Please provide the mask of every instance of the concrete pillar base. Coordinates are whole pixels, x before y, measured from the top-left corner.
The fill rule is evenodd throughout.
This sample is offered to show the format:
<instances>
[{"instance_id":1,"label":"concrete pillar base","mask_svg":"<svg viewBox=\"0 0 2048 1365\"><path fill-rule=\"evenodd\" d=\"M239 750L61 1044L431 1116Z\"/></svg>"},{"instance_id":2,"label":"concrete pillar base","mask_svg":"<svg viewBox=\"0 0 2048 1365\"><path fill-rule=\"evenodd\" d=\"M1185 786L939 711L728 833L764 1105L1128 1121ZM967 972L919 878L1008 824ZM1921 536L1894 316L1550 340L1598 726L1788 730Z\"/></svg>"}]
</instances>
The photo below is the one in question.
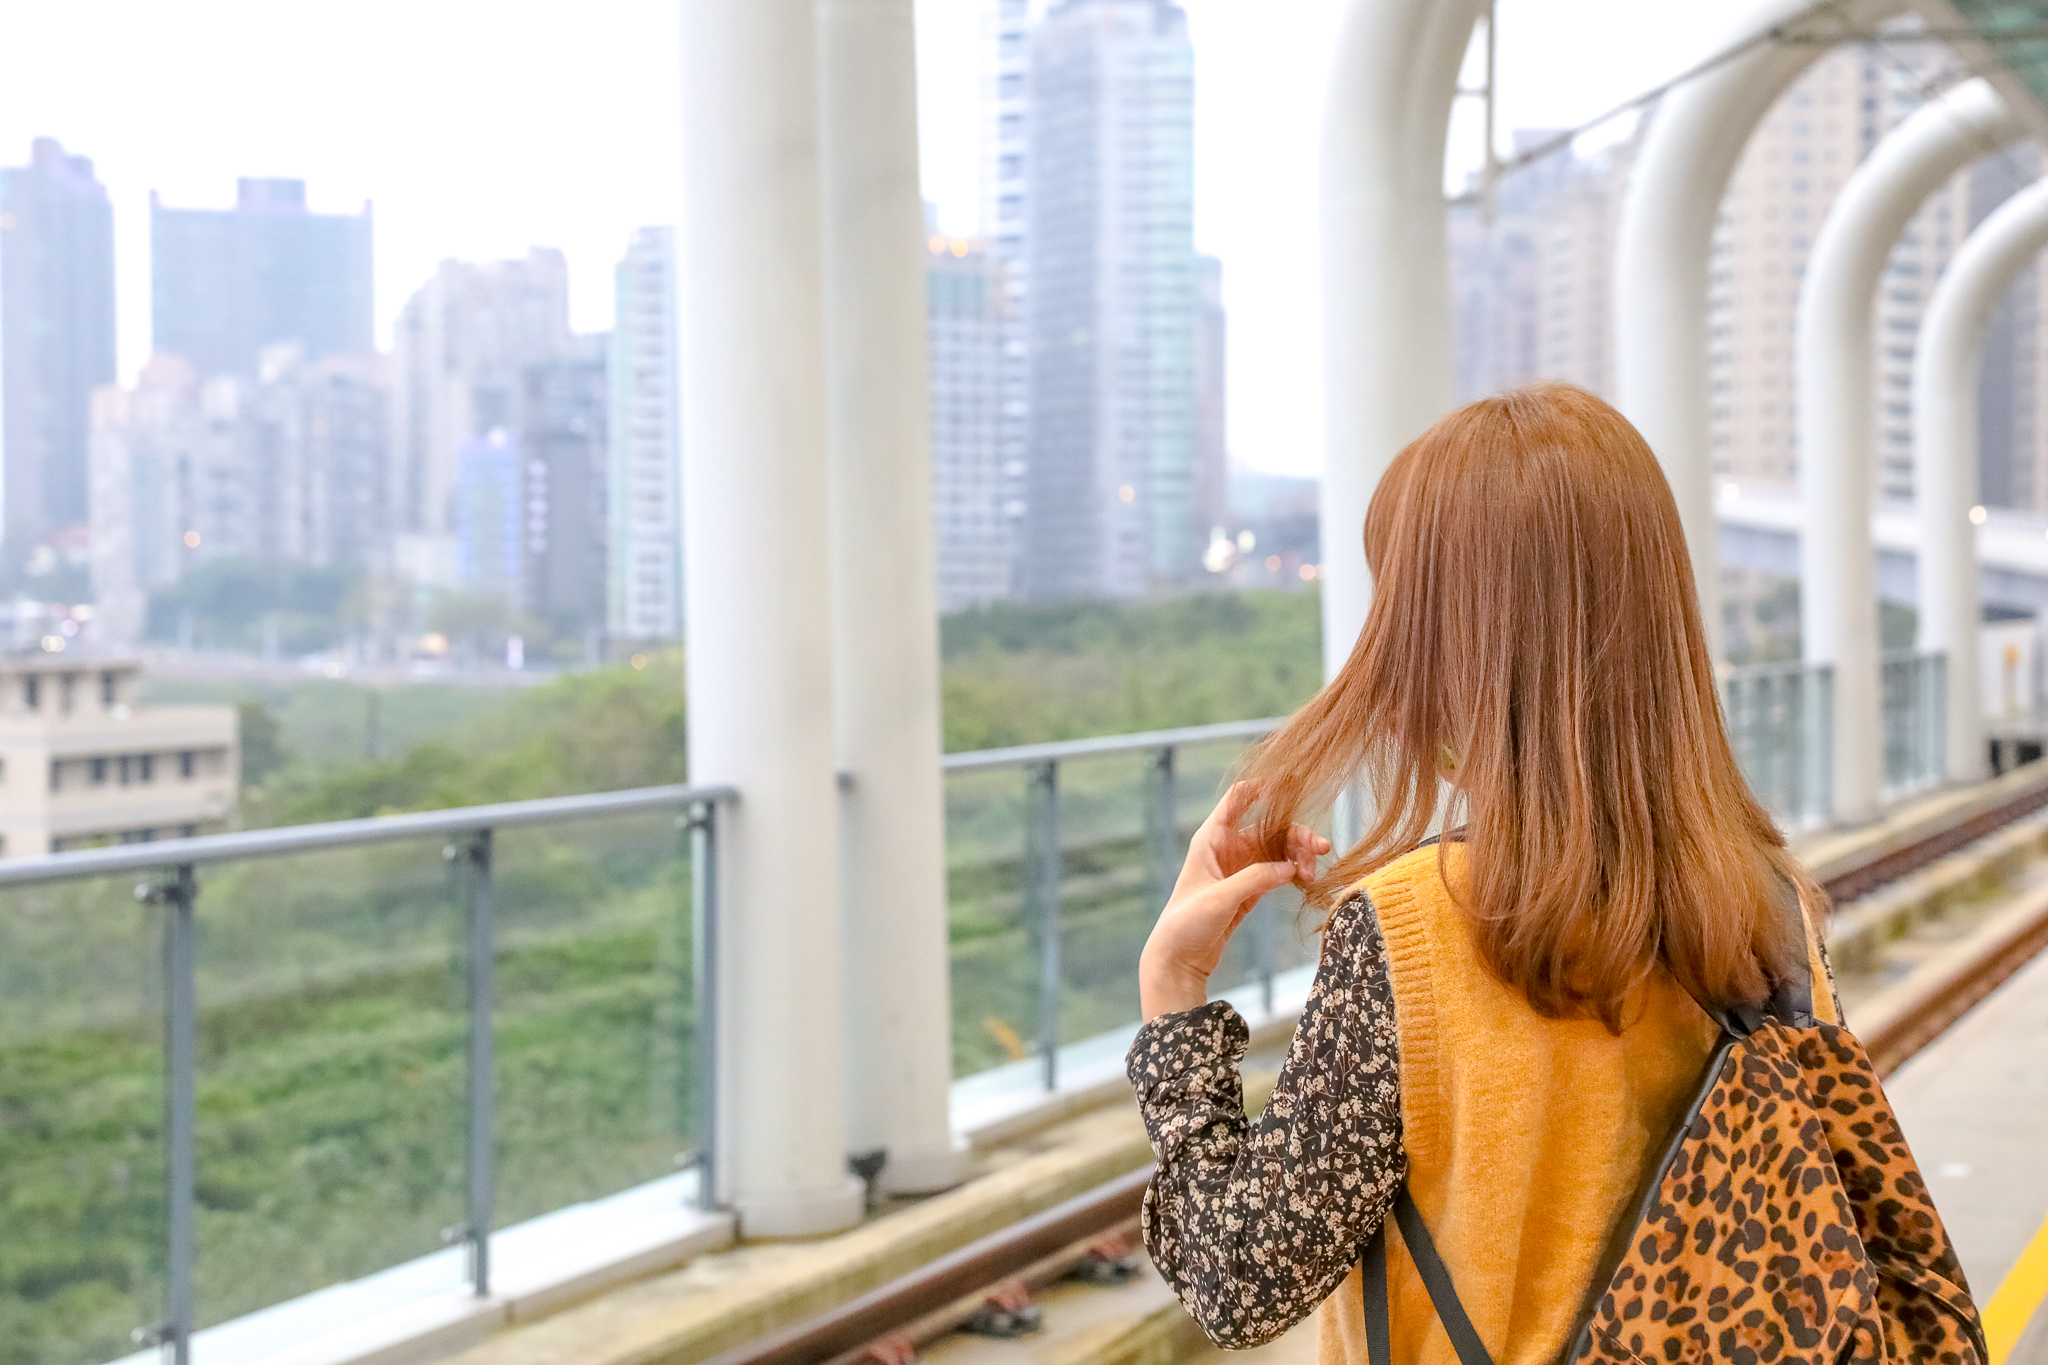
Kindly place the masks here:
<instances>
[{"instance_id":1,"label":"concrete pillar base","mask_svg":"<svg viewBox=\"0 0 2048 1365\"><path fill-rule=\"evenodd\" d=\"M844 1231L858 1224L865 1213L865 1187L850 1175L843 1182L827 1187L742 1197L735 1204L742 1239L770 1239L818 1237Z\"/></svg>"},{"instance_id":2,"label":"concrete pillar base","mask_svg":"<svg viewBox=\"0 0 2048 1365\"><path fill-rule=\"evenodd\" d=\"M954 1188L963 1183L968 1175L969 1148L964 1140L955 1139L946 1146L891 1153L877 1180L878 1189L891 1194L920 1195L937 1193Z\"/></svg>"}]
</instances>

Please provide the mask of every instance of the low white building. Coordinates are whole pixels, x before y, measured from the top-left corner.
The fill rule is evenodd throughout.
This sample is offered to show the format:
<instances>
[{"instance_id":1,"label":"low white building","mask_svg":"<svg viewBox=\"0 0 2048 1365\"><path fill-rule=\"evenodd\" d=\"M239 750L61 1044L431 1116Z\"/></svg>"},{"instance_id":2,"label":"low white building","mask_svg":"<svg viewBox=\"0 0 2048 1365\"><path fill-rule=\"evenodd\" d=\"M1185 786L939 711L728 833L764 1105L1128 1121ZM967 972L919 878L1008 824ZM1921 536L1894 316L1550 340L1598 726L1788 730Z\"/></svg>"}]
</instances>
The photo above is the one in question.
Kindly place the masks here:
<instances>
[{"instance_id":1,"label":"low white building","mask_svg":"<svg viewBox=\"0 0 2048 1365\"><path fill-rule=\"evenodd\" d=\"M220 705L141 706L133 699L141 665L133 660L39 651L0 656L0 857L31 856L114 842L146 842L225 829L235 813L239 775L238 725L234 708Z\"/></svg>"}]
</instances>

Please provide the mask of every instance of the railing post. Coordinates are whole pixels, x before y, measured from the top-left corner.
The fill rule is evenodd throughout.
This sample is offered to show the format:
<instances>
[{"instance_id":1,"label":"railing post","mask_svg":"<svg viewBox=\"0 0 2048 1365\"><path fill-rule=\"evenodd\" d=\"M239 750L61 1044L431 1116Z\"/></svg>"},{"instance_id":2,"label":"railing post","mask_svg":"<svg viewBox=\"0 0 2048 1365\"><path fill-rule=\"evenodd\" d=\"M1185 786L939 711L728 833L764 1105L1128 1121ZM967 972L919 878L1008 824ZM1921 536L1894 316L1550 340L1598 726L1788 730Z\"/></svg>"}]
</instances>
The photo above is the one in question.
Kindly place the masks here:
<instances>
[{"instance_id":1,"label":"railing post","mask_svg":"<svg viewBox=\"0 0 2048 1365\"><path fill-rule=\"evenodd\" d=\"M138 900L165 905L164 950L167 1079L165 1100L167 1177L167 1285L165 1322L153 1331L137 1335L163 1347L170 1365L191 1365L191 1340L196 1320L194 1290L196 1154L196 954L194 906L198 889L192 864L180 864L169 881L137 887Z\"/></svg>"},{"instance_id":2,"label":"railing post","mask_svg":"<svg viewBox=\"0 0 2048 1365\"><path fill-rule=\"evenodd\" d=\"M1177 878L1182 856L1179 844L1176 771L1176 748L1167 744L1156 752L1153 765L1154 877L1154 897L1158 906L1163 907L1171 897Z\"/></svg>"},{"instance_id":3,"label":"railing post","mask_svg":"<svg viewBox=\"0 0 2048 1365\"><path fill-rule=\"evenodd\" d=\"M489 1240L493 1222L494 1172L494 1048L493 1025L495 937L495 905L492 878L492 831L487 828L467 836L450 848L460 859L467 914L469 970L468 1126L467 1159L468 1172L467 1219L463 1234L469 1250L470 1281L476 1298L490 1295Z\"/></svg>"},{"instance_id":4,"label":"railing post","mask_svg":"<svg viewBox=\"0 0 2048 1365\"><path fill-rule=\"evenodd\" d=\"M1031 782L1034 798L1032 898L1037 915L1041 954L1040 993L1040 1046L1045 1090L1056 1090L1061 985L1060 896L1061 861L1058 792L1058 764L1055 759L1034 767Z\"/></svg>"},{"instance_id":5,"label":"railing post","mask_svg":"<svg viewBox=\"0 0 2048 1365\"><path fill-rule=\"evenodd\" d=\"M687 818L691 864L692 987L696 1073L695 1080L698 1207L708 1212L719 1207L717 1148L718 990L718 908L716 802L702 801L693 804Z\"/></svg>"}]
</instances>

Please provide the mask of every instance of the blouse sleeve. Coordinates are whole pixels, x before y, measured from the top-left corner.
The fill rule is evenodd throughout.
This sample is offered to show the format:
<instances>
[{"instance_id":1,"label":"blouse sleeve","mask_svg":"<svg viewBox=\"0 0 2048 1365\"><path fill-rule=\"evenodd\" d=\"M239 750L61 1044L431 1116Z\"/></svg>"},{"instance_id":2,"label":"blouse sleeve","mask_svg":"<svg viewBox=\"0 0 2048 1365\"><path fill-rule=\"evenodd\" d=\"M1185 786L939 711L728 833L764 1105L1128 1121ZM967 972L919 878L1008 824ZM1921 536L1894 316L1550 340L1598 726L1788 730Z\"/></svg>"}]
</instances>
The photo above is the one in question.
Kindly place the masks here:
<instances>
[{"instance_id":1,"label":"blouse sleeve","mask_svg":"<svg viewBox=\"0 0 2048 1365\"><path fill-rule=\"evenodd\" d=\"M1362 891L1339 906L1325 930L1319 967L1273 1095L1255 1124L1246 1118L1239 1067L1250 1039L1245 1021L1224 1001L1160 1017L1141 1028L1126 1064L1158 1162L1143 1208L1144 1241L1154 1264L1196 1321L1219 1346L1239 1350L1268 1342L1310 1314L1334 1290L1384 1217L1407 1170L1401 1128L1393 993L1376 913Z\"/></svg>"}]
</instances>

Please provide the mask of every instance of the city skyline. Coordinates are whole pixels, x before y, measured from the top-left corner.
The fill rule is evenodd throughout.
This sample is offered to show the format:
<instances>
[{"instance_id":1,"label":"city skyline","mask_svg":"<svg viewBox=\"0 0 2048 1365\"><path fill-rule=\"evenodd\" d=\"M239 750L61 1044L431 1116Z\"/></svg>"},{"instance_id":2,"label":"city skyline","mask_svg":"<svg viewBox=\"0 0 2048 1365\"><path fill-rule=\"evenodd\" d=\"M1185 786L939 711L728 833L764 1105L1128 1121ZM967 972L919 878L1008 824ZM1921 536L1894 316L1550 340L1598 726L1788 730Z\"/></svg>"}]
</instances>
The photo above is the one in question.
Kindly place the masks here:
<instances>
[{"instance_id":1,"label":"city skyline","mask_svg":"<svg viewBox=\"0 0 2048 1365\"><path fill-rule=\"evenodd\" d=\"M24 157L30 138L46 134L95 159L115 205L122 380L131 380L148 354L148 194L172 203L213 203L238 176L287 175L308 180L314 212L352 212L375 203L378 346L386 346L402 303L446 259L509 259L538 244L560 247L572 264L572 326L581 333L611 326L611 267L634 227L680 219L675 15L667 0L628 0L580 15L572 28L477 24L468 10L366 3L346 26L321 26L321 64L270 60L313 40L255 4L217 2L211 25L135 3L43 8L21 16L0 67L0 162ZM1197 59L1197 247L1223 260L1230 279L1232 452L1256 468L1305 473L1321 466L1316 164L1323 63L1343 0L1301 0L1280 15L1219 0L1187 0ZM1679 69L1712 46L1720 23L1711 13L1645 14L1620 0L1502 0L1500 127L1572 125ZM925 0L918 8L925 195L939 206L941 232L973 236L979 216L979 0ZM1453 163L1476 162L1476 105L1453 119ZM505 82L542 77L561 95L547 101L504 100ZM453 159L435 129L472 128L488 108L490 135L468 137ZM263 41L219 42L219 33L264 34ZM61 52L92 52L91 62L51 61ZM110 25L126 35L119 45L100 41Z\"/></svg>"}]
</instances>

